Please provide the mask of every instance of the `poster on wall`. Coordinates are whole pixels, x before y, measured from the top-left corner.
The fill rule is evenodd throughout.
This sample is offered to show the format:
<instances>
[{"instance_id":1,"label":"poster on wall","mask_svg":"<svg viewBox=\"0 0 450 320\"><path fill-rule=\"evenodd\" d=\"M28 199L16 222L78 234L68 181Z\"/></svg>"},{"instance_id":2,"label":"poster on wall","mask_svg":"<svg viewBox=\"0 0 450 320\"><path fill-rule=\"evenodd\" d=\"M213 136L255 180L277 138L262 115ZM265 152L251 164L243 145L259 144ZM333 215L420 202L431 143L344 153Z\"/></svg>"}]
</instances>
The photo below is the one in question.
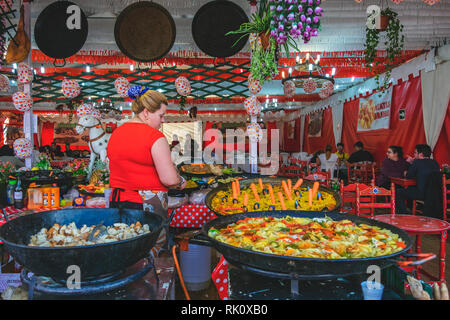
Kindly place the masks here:
<instances>
[{"instance_id":1,"label":"poster on wall","mask_svg":"<svg viewBox=\"0 0 450 320\"><path fill-rule=\"evenodd\" d=\"M309 115L308 134L309 137L321 137L322 124L323 116L323 111L318 111L320 112L315 112Z\"/></svg>"},{"instance_id":2,"label":"poster on wall","mask_svg":"<svg viewBox=\"0 0 450 320\"><path fill-rule=\"evenodd\" d=\"M74 146L87 146L89 139L89 130L85 130L81 135L77 134L74 126L70 126L66 123L55 123L54 133L54 137L53 141L54 141L58 144L62 144L69 143Z\"/></svg>"},{"instance_id":3,"label":"poster on wall","mask_svg":"<svg viewBox=\"0 0 450 320\"><path fill-rule=\"evenodd\" d=\"M359 105L358 120L357 131L368 131L380 129L389 129L390 118L391 104L392 92L393 88L391 87L388 89L381 93L375 93L370 96L366 98L360 98Z\"/></svg>"}]
</instances>

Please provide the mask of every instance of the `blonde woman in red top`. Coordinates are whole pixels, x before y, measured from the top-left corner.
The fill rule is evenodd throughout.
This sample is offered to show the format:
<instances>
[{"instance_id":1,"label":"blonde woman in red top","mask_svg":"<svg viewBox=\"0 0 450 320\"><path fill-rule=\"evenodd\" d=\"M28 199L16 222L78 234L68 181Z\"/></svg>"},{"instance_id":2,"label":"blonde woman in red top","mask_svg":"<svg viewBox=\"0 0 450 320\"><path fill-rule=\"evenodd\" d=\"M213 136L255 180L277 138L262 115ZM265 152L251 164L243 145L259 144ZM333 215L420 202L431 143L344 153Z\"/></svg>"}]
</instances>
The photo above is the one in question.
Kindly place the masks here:
<instances>
[{"instance_id":1,"label":"blonde woman in red top","mask_svg":"<svg viewBox=\"0 0 450 320\"><path fill-rule=\"evenodd\" d=\"M159 129L164 120L168 102L166 97L160 92L151 90L147 87L134 86L129 91L129 96L133 99L132 110L136 116L116 129L111 136L107 148L110 172L110 184L113 189L110 201L110 207L119 208L138 209L161 215L165 220L168 216L168 202L167 193L168 189L183 189L186 184L184 178L179 175L172 161L168 142L163 134ZM165 245L168 230L163 230L153 251L154 255L158 253L161 246Z\"/></svg>"}]
</instances>

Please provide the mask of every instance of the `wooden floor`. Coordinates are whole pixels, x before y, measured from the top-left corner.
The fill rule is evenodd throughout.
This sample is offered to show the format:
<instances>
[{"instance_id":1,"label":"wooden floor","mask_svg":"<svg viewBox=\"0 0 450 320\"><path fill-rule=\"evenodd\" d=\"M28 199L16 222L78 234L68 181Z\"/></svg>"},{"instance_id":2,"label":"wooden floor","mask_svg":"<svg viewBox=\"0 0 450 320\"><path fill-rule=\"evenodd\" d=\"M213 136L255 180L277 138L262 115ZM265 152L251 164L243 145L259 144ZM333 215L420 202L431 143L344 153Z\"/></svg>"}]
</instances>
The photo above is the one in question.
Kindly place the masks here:
<instances>
[{"instance_id":1,"label":"wooden floor","mask_svg":"<svg viewBox=\"0 0 450 320\"><path fill-rule=\"evenodd\" d=\"M439 263L440 241L440 236L436 235L426 235L422 237L422 253L434 253L438 256L434 260L427 262L423 265L427 271L437 276L439 272ZM193 300L216 300L220 299L216 288L211 279L210 285L206 290L198 291L189 291L190 298ZM450 283L450 236L446 243L446 255L448 263L446 265L446 279L447 283ZM177 276L176 291L175 295L177 300L185 300L186 298ZM212 253L212 258L211 269L213 270L219 261L216 255ZM421 279L425 281L431 281L425 276Z\"/></svg>"}]
</instances>

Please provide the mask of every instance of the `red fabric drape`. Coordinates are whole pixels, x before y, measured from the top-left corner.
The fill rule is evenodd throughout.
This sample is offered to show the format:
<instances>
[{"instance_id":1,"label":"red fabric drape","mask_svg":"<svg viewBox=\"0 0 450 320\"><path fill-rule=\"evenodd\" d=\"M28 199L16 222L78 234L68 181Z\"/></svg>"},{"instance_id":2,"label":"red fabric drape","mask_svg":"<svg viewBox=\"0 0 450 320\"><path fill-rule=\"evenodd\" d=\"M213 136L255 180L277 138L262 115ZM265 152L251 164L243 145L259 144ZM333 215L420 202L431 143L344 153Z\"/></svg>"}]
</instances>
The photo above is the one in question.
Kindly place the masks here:
<instances>
[{"instance_id":1,"label":"red fabric drape","mask_svg":"<svg viewBox=\"0 0 450 320\"><path fill-rule=\"evenodd\" d=\"M324 110L323 109L322 128L321 137L308 137L308 132L309 116L306 116L305 119L304 138L303 151L312 154L319 150L325 150L325 145L330 144L334 153L336 151L334 135L333 129L332 112L331 108L328 108Z\"/></svg>"},{"instance_id":2,"label":"red fabric drape","mask_svg":"<svg viewBox=\"0 0 450 320\"><path fill-rule=\"evenodd\" d=\"M47 145L51 145L52 142L54 137L54 126L55 124L51 122L44 122L42 126L41 137L41 141L43 146Z\"/></svg>"},{"instance_id":3,"label":"red fabric drape","mask_svg":"<svg viewBox=\"0 0 450 320\"><path fill-rule=\"evenodd\" d=\"M450 164L450 100L448 106L446 115L440 135L438 140L434 149L433 155L435 159L440 165L445 164Z\"/></svg>"},{"instance_id":4,"label":"red fabric drape","mask_svg":"<svg viewBox=\"0 0 450 320\"><path fill-rule=\"evenodd\" d=\"M357 133L357 120L359 108L359 99L345 103L344 108L343 124L342 141L345 145L345 151L349 153L354 152L353 146L356 141L362 141L365 149L372 153L377 163L380 164L385 157L385 152L390 145L395 145L402 146L405 156L413 153L416 144L426 143L426 139L424 131L422 108L421 85L420 76L398 85L394 86L393 90L391 108L390 129L383 129ZM399 120L398 113L400 108L406 110L405 120Z\"/></svg>"}]
</instances>

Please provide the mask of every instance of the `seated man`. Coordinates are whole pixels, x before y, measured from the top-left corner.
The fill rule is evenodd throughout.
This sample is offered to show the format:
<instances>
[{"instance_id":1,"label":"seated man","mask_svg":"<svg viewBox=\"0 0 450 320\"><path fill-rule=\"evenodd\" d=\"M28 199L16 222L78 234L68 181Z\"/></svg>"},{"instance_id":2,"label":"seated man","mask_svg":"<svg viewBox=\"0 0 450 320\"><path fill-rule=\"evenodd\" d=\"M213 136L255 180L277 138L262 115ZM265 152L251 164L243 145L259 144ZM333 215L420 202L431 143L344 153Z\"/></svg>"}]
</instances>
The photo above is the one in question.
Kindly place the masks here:
<instances>
[{"instance_id":1,"label":"seated man","mask_svg":"<svg viewBox=\"0 0 450 320\"><path fill-rule=\"evenodd\" d=\"M429 178L433 172L439 172L440 170L439 164L434 159L430 159L432 152L430 146L423 144L417 144L415 150L414 159L410 158L406 161L412 162L406 174L407 179L417 179L417 185L408 187L407 189L399 188L396 191L396 209L398 213L409 213L405 203L406 200L424 200L426 186Z\"/></svg>"},{"instance_id":2,"label":"seated man","mask_svg":"<svg viewBox=\"0 0 450 320\"><path fill-rule=\"evenodd\" d=\"M374 160L372 154L367 151L363 149L363 144L360 140L354 144L355 152L351 154L347 161L349 163L366 162L364 161L373 162Z\"/></svg>"}]
</instances>

